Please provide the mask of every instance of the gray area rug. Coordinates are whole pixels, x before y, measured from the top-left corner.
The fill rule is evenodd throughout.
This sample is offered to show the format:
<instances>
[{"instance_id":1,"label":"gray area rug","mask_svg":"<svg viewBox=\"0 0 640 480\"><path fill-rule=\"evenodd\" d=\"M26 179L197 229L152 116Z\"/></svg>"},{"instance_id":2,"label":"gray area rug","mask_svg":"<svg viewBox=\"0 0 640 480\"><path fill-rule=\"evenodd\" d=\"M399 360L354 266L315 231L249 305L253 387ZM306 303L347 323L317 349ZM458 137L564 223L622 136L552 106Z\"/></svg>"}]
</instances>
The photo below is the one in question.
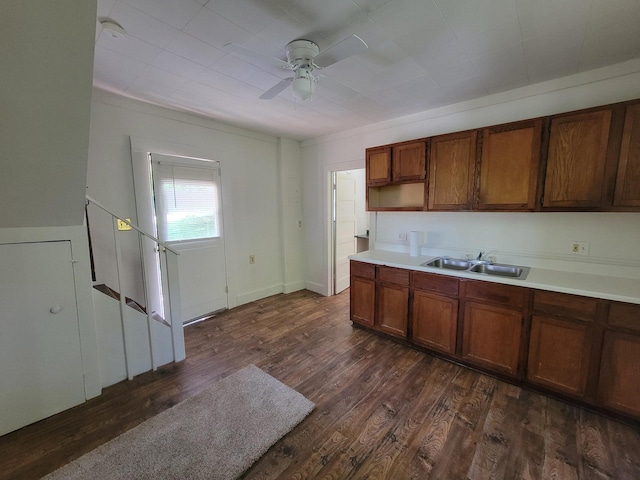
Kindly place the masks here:
<instances>
[{"instance_id":1,"label":"gray area rug","mask_svg":"<svg viewBox=\"0 0 640 480\"><path fill-rule=\"evenodd\" d=\"M223 379L205 391L180 403L148 420L45 477L46 480L125 479L191 479L224 480L238 478L275 443L305 418L316 407L311 401L253 365L249 366Z\"/></svg>"}]
</instances>

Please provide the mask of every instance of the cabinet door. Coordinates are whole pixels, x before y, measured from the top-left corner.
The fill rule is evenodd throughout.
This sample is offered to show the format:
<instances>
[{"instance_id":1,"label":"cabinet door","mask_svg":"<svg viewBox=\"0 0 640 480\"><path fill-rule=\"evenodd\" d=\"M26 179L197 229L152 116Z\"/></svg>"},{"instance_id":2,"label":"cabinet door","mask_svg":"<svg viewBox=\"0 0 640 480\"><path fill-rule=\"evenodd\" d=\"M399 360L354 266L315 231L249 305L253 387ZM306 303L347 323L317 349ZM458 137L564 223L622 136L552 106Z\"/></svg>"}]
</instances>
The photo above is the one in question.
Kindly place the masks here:
<instances>
[{"instance_id":1,"label":"cabinet door","mask_svg":"<svg viewBox=\"0 0 640 480\"><path fill-rule=\"evenodd\" d=\"M575 321L569 321L534 315L532 319L532 326L529 349L527 377L529 381L563 392L577 396L583 396L586 388L591 341L590 330L587 324Z\"/></svg>"},{"instance_id":2,"label":"cabinet door","mask_svg":"<svg viewBox=\"0 0 640 480\"><path fill-rule=\"evenodd\" d=\"M635 104L627 107L624 126L620 156L614 196L614 206L631 206L640 207L640 104Z\"/></svg>"},{"instance_id":3,"label":"cabinet door","mask_svg":"<svg viewBox=\"0 0 640 480\"><path fill-rule=\"evenodd\" d=\"M409 287L391 283L379 282L377 286L376 293L377 300L376 305L376 327L380 330L388 334L405 338L407 334Z\"/></svg>"},{"instance_id":4,"label":"cabinet door","mask_svg":"<svg viewBox=\"0 0 640 480\"><path fill-rule=\"evenodd\" d=\"M412 336L413 342L451 355L455 354L458 310L458 303L457 299L416 290L413 297Z\"/></svg>"},{"instance_id":5,"label":"cabinet door","mask_svg":"<svg viewBox=\"0 0 640 480\"><path fill-rule=\"evenodd\" d=\"M482 153L481 157L479 191L477 208L489 210L531 210L535 208L540 157L540 148L542 132L542 118L537 120L487 128L482 131Z\"/></svg>"},{"instance_id":6,"label":"cabinet door","mask_svg":"<svg viewBox=\"0 0 640 480\"><path fill-rule=\"evenodd\" d=\"M413 181L425 179L426 151L426 140L406 143L393 146L392 157L392 177L393 181Z\"/></svg>"},{"instance_id":7,"label":"cabinet door","mask_svg":"<svg viewBox=\"0 0 640 480\"><path fill-rule=\"evenodd\" d=\"M351 276L350 293L350 316L352 321L372 328L374 324L375 306L375 281L371 279L355 276Z\"/></svg>"},{"instance_id":8,"label":"cabinet door","mask_svg":"<svg viewBox=\"0 0 640 480\"><path fill-rule=\"evenodd\" d=\"M473 302L467 302L465 306L462 353L464 359L487 368L514 376L518 373L518 362L520 350L523 317L520 311L502 307Z\"/></svg>"},{"instance_id":9,"label":"cabinet door","mask_svg":"<svg viewBox=\"0 0 640 480\"><path fill-rule=\"evenodd\" d=\"M598 391L599 402L606 407L639 417L640 415L640 336L626 334L618 332L609 331L605 333Z\"/></svg>"},{"instance_id":10,"label":"cabinet door","mask_svg":"<svg viewBox=\"0 0 640 480\"><path fill-rule=\"evenodd\" d=\"M391 147L377 147L377 148L366 149L366 180L368 185L377 185L389 183L391 180Z\"/></svg>"},{"instance_id":11,"label":"cabinet door","mask_svg":"<svg viewBox=\"0 0 640 480\"><path fill-rule=\"evenodd\" d=\"M555 207L598 208L602 202L604 186L604 176L610 124L611 120L611 109L554 118L551 123L550 139L546 173L543 207Z\"/></svg>"},{"instance_id":12,"label":"cabinet door","mask_svg":"<svg viewBox=\"0 0 640 480\"><path fill-rule=\"evenodd\" d=\"M0 244L0 345L0 436L4 434L72 407L85 401L85 394L76 293L75 289L71 245L69 241L10 244Z\"/></svg>"},{"instance_id":13,"label":"cabinet door","mask_svg":"<svg viewBox=\"0 0 640 480\"><path fill-rule=\"evenodd\" d=\"M428 210L471 210L473 202L473 193L475 173L475 160L477 140L477 133L473 131L433 137L430 142Z\"/></svg>"}]
</instances>

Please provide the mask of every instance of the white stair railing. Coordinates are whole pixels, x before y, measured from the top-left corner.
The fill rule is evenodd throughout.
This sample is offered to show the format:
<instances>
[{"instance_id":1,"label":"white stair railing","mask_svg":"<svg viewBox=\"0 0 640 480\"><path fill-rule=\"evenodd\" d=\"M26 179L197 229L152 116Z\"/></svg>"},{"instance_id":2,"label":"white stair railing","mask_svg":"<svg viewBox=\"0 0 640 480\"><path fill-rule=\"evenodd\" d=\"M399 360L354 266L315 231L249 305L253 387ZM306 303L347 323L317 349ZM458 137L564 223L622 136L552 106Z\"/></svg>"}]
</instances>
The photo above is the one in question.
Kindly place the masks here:
<instances>
[{"instance_id":1,"label":"white stair railing","mask_svg":"<svg viewBox=\"0 0 640 480\"><path fill-rule=\"evenodd\" d=\"M156 244L158 251L164 254L166 270L168 290L165 295L168 307L165 311L165 321L170 325L173 356L174 361L184 360L186 356L184 341L183 322L181 316L180 294L177 257L179 253L166 244L123 217L118 215L93 198L86 195L87 204L92 204L109 214L112 218L114 237L116 266L120 293L120 315L122 327L126 370L128 379L132 380L133 374L129 360L132 355L132 346L130 342L131 335L125 313L127 307L123 276L122 259L120 239L118 232L118 220L130 226L138 235L140 250L142 257L142 243L144 236ZM149 302L150 292L147 280L148 276L146 271L148 267L141 256L148 334L152 370L156 370L158 365L154 349L152 333L152 322L156 322Z\"/></svg>"}]
</instances>

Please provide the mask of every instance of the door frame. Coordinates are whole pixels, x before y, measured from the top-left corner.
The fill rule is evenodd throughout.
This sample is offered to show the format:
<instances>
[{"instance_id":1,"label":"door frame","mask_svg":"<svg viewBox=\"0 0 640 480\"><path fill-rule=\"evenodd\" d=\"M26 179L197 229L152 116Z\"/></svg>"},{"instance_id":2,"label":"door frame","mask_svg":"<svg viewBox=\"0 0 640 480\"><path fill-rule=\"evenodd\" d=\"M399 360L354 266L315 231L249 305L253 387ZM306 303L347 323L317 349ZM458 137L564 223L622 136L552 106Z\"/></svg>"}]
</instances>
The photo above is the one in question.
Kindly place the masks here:
<instances>
[{"instance_id":1,"label":"door frame","mask_svg":"<svg viewBox=\"0 0 640 480\"><path fill-rule=\"evenodd\" d=\"M153 188L151 170L150 153L207 161L217 161L222 172L224 150L208 150L189 145L154 139L148 139L131 136L130 143L134 183L134 193L138 226L157 237L157 228L155 222L155 208L153 202ZM227 241L231 234L230 229L232 225L226 218L224 207L227 194L222 180L220 186L222 218L223 244L225 251L225 258L226 282L228 286L226 294L228 309L236 305L230 305L229 266L229 249L235 243ZM149 272L153 268L156 275L160 275L160 265L159 257L148 242L141 242L141 258ZM153 305L162 305L162 292L160 297L146 300ZM148 282L159 280L162 286L162 281L161 277L157 279L147 279Z\"/></svg>"},{"instance_id":2,"label":"door frame","mask_svg":"<svg viewBox=\"0 0 640 480\"><path fill-rule=\"evenodd\" d=\"M327 165L325 168L325 173L327 180L325 192L326 198L326 234L327 262L326 266L327 270L327 295L331 296L335 295L335 263L336 259L335 246L335 231L334 210L335 206L334 189L334 178L338 172L358 170L365 169L361 161L352 161L337 164Z\"/></svg>"}]
</instances>

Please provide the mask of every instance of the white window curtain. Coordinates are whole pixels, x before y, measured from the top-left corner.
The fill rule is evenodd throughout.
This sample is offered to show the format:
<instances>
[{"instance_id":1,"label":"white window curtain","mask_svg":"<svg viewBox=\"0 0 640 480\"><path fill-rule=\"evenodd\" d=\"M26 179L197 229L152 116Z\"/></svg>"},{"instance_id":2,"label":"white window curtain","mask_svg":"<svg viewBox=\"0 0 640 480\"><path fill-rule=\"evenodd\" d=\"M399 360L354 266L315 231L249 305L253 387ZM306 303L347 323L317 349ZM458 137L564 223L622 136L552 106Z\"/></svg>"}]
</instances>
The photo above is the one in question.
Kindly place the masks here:
<instances>
[{"instance_id":1,"label":"white window curtain","mask_svg":"<svg viewBox=\"0 0 640 480\"><path fill-rule=\"evenodd\" d=\"M210 166L203 167L168 163L163 161L153 162L153 173L154 193L158 218L157 223L159 239L168 243L217 238L221 236L220 208L219 201L220 196L219 191L220 185L219 170L217 162L211 162Z\"/></svg>"}]
</instances>

